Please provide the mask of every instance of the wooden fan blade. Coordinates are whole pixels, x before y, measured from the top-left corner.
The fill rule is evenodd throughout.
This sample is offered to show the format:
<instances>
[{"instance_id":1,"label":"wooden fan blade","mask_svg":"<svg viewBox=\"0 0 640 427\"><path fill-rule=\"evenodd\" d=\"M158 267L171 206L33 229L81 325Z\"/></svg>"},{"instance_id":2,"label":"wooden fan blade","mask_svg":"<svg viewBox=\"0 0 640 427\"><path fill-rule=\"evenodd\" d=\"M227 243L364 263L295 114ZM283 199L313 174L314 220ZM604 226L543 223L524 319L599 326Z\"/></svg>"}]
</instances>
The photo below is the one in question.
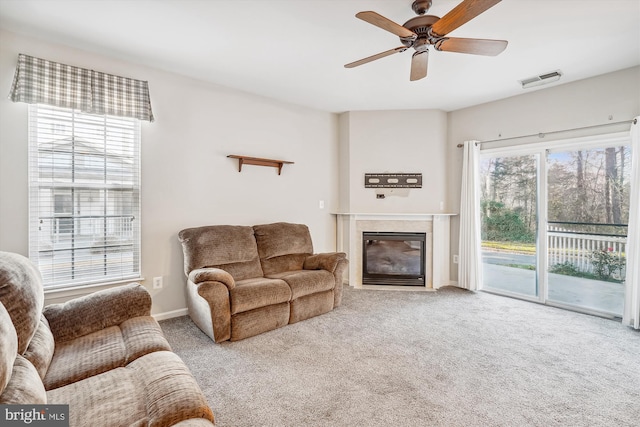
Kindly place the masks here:
<instances>
[{"instance_id":1,"label":"wooden fan blade","mask_svg":"<svg viewBox=\"0 0 640 427\"><path fill-rule=\"evenodd\" d=\"M364 11L356 14L355 16L360 19L371 24L390 32L402 38L415 39L417 38L417 34L410 30L404 27L373 11Z\"/></svg>"},{"instance_id":2,"label":"wooden fan blade","mask_svg":"<svg viewBox=\"0 0 640 427\"><path fill-rule=\"evenodd\" d=\"M429 50L423 50L425 51L415 52L412 57L411 66L410 81L415 81L427 77L428 56Z\"/></svg>"},{"instance_id":3,"label":"wooden fan blade","mask_svg":"<svg viewBox=\"0 0 640 427\"><path fill-rule=\"evenodd\" d=\"M398 53L405 51L408 47L402 46L379 53L348 64L344 65L345 68L353 68L358 66L393 54Z\"/></svg>"},{"instance_id":4,"label":"wooden fan blade","mask_svg":"<svg viewBox=\"0 0 640 427\"><path fill-rule=\"evenodd\" d=\"M432 26L431 31L434 36L443 36L454 30L492 7L502 0L464 0L439 20Z\"/></svg>"},{"instance_id":5,"label":"wooden fan blade","mask_svg":"<svg viewBox=\"0 0 640 427\"><path fill-rule=\"evenodd\" d=\"M440 51L454 52L472 54L478 55L495 56L504 51L507 46L508 42L504 40L474 39L473 38L444 38L435 43L435 48Z\"/></svg>"}]
</instances>

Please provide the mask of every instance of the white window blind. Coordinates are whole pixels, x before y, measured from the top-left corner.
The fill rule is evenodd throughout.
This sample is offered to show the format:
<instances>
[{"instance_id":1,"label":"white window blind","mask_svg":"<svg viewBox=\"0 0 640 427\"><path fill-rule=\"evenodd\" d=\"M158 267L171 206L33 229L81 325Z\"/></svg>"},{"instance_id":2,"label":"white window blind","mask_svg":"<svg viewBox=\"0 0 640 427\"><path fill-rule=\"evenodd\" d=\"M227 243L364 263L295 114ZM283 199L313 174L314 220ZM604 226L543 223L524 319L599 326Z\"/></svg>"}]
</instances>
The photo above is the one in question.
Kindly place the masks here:
<instances>
[{"instance_id":1,"label":"white window blind","mask_svg":"<svg viewBox=\"0 0 640 427\"><path fill-rule=\"evenodd\" d=\"M30 257L38 266L42 274L45 288L60 288L131 279L140 276L140 124L138 119L81 113L77 110L32 103L29 107L29 175Z\"/></svg>"}]
</instances>

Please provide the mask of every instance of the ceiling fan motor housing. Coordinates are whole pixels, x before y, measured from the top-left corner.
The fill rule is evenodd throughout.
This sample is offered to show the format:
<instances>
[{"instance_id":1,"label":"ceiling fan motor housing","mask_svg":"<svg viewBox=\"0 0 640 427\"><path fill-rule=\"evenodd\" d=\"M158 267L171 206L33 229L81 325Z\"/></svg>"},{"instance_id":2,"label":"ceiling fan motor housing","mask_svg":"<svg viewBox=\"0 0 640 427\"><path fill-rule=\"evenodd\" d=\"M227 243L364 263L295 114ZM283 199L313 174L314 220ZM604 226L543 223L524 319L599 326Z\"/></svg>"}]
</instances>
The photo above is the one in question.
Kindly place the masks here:
<instances>
[{"instance_id":1,"label":"ceiling fan motor housing","mask_svg":"<svg viewBox=\"0 0 640 427\"><path fill-rule=\"evenodd\" d=\"M438 39L432 36L431 31L431 26L441 18L431 15L420 15L409 20L402 26L413 32L418 36L415 40L411 38L406 38L400 37L401 43L407 47L414 47L417 51L426 50L428 45L436 43Z\"/></svg>"}]
</instances>

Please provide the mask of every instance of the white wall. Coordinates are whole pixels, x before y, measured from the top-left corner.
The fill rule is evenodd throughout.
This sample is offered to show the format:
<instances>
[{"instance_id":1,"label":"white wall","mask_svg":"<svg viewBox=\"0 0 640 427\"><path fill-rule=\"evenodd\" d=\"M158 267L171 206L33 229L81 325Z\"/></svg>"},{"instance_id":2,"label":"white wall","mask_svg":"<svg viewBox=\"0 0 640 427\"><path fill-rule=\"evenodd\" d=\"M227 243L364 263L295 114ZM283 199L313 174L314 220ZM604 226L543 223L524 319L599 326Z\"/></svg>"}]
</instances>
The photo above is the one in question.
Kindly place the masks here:
<instances>
[{"instance_id":1,"label":"white wall","mask_svg":"<svg viewBox=\"0 0 640 427\"><path fill-rule=\"evenodd\" d=\"M142 124L142 272L154 300L154 314L185 308L181 249L176 235L181 228L209 224L251 224L278 221L304 222L310 226L316 252L335 250L335 220L328 212L459 212L461 152L455 145L467 139L488 140L591 125L627 119L640 115L640 67L531 92L515 97L448 113L432 110L350 112L337 116L263 98L126 62L1 31L0 36L0 91L8 94L19 53L149 81L156 122ZM28 254L27 127L27 105L11 103L5 96L0 97L0 250ZM422 172L424 188L399 191L381 200L375 198L376 190L364 188L364 172ZM226 158L229 153L292 160L296 164L285 166L280 177L274 168L247 166L238 174L237 161ZM458 218L452 217L451 254L458 253ZM165 287L160 291L151 290L151 277L164 276ZM325 210L318 209L318 200L325 200ZM458 272L451 264L453 280Z\"/></svg>"},{"instance_id":2,"label":"white wall","mask_svg":"<svg viewBox=\"0 0 640 427\"><path fill-rule=\"evenodd\" d=\"M535 134L595 125L632 119L640 114L640 66L562 85L545 88L514 97L452 112L448 114L448 204L454 212L459 212L461 170L462 166L462 150L455 146L467 140L489 140ZM451 254L458 254L459 217L452 217ZM452 265L452 279L457 281L457 266Z\"/></svg>"},{"instance_id":3,"label":"white wall","mask_svg":"<svg viewBox=\"0 0 640 427\"><path fill-rule=\"evenodd\" d=\"M348 179L342 178L340 190L340 208L342 212L366 213L437 213L446 211L447 191L447 113L436 110L401 110L397 111L357 111L340 114L341 141L341 173L348 174ZM364 189L364 173L423 173L423 186L419 189ZM385 199L376 199L376 193L385 193ZM441 210L440 202L444 203Z\"/></svg>"},{"instance_id":4,"label":"white wall","mask_svg":"<svg viewBox=\"0 0 640 427\"><path fill-rule=\"evenodd\" d=\"M18 52L68 64L149 81L152 106L156 121L142 124L142 271L146 285L153 297L153 313L162 313L185 308L182 251L176 235L182 228L213 224L238 224L247 225L280 221L306 223L310 228L316 252L335 250L335 219L329 213L338 209L338 120L337 115L286 104L126 62L1 31L0 36L0 92L5 94L0 100L0 249L28 255L27 104L11 103L7 98L14 73ZM237 160L227 158L228 153L295 161L294 165L285 165L279 177L275 168L247 166L239 173ZM151 278L164 276L164 288L158 291L151 289ZM65 299L48 296L47 303ZM325 209L319 210L319 200L325 200Z\"/></svg>"}]
</instances>

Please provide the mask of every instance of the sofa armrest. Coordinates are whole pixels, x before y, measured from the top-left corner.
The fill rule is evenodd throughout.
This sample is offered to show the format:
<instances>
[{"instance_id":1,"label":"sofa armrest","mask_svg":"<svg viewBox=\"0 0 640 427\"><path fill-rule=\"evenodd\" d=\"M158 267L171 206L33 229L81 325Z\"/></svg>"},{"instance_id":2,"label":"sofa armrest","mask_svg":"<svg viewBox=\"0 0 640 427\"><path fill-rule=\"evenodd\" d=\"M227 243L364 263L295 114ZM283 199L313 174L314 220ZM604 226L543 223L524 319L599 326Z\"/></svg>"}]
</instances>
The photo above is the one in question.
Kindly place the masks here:
<instances>
[{"instance_id":1,"label":"sofa armrest","mask_svg":"<svg viewBox=\"0 0 640 427\"><path fill-rule=\"evenodd\" d=\"M102 329L120 324L131 318L150 315L152 301L149 293L143 286L137 283L130 284L103 290L59 304L52 304L45 307L43 313L49 324L55 340L59 342L66 341L95 332Z\"/></svg>"},{"instance_id":2,"label":"sofa armrest","mask_svg":"<svg viewBox=\"0 0 640 427\"><path fill-rule=\"evenodd\" d=\"M236 286L236 282L228 272L219 268L200 268L190 271L187 283L187 305L189 309L189 315L196 325L215 342L226 341L231 338L231 300L228 293Z\"/></svg>"},{"instance_id":3,"label":"sofa armrest","mask_svg":"<svg viewBox=\"0 0 640 427\"><path fill-rule=\"evenodd\" d=\"M187 300L189 311L189 315L196 325L204 332L216 342L220 342L229 340L231 336L231 302L228 288L222 282L216 281L210 281L202 282L198 284L188 281L187 284Z\"/></svg>"},{"instance_id":4,"label":"sofa armrest","mask_svg":"<svg viewBox=\"0 0 640 427\"><path fill-rule=\"evenodd\" d=\"M308 270L318 270L322 269L334 273L334 272L340 261L346 259L346 254L342 252L334 252L330 253L326 253L316 254L310 256L306 258L304 262L303 269Z\"/></svg>"},{"instance_id":5,"label":"sofa armrest","mask_svg":"<svg viewBox=\"0 0 640 427\"><path fill-rule=\"evenodd\" d=\"M229 290L235 288L235 281L231 275L227 271L217 268L203 268L192 270L189 274L188 279L195 284L210 281L215 281L223 283Z\"/></svg>"},{"instance_id":6,"label":"sofa armrest","mask_svg":"<svg viewBox=\"0 0 640 427\"><path fill-rule=\"evenodd\" d=\"M236 287L234 278L227 271L217 268L202 268L193 270L188 274L187 287L187 301L190 317L198 327L216 342L222 342L230 339L231 329L231 305L229 291Z\"/></svg>"}]
</instances>

